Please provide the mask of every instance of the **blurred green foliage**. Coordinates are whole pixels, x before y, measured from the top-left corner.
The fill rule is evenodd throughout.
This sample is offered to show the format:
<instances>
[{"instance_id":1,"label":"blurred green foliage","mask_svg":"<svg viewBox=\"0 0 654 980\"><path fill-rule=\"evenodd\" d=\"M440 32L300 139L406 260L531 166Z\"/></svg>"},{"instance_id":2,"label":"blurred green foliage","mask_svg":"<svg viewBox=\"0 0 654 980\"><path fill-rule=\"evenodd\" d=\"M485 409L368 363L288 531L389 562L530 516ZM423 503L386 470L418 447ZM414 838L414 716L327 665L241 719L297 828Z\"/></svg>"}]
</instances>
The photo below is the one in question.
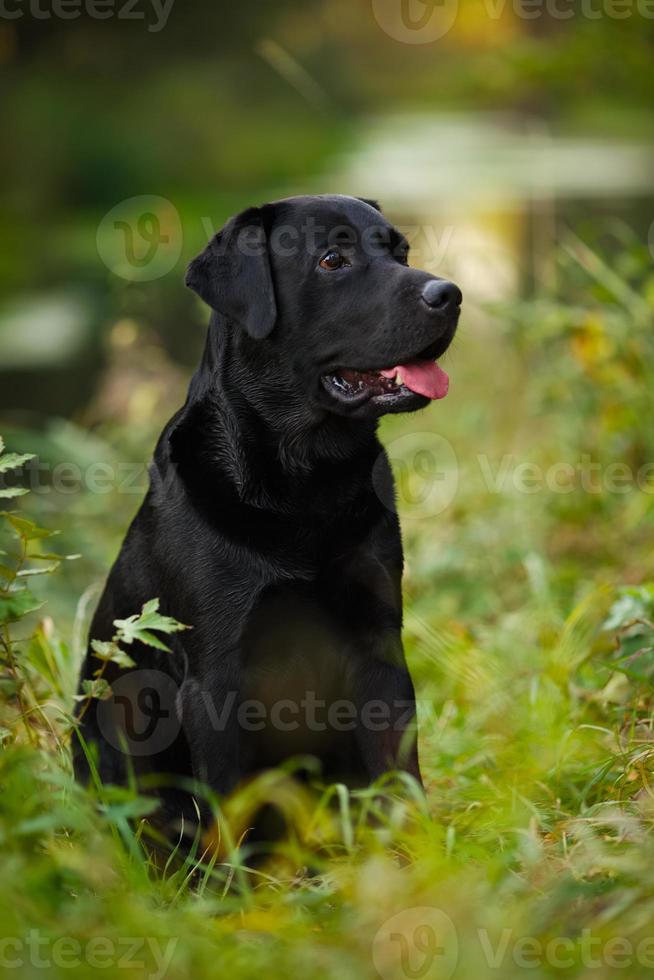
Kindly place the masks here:
<instances>
[{"instance_id":1,"label":"blurred green foliage","mask_svg":"<svg viewBox=\"0 0 654 980\"><path fill-rule=\"evenodd\" d=\"M248 840L217 853L153 865L145 830L153 803L124 789L97 786L86 792L72 783L65 743L84 611L71 623L70 600L103 569L125 526L125 494L76 493L74 522L69 521L66 493L25 497L29 512L67 526L61 544L79 543L86 557L70 565L78 579L65 581L59 569L39 591L61 615L28 629L6 623L32 699L32 711L4 679L0 811L4 874L0 895L5 935L21 938L35 927L46 944L53 976L87 975L89 941L102 936L114 951L105 975L123 976L117 952L127 936L151 937L132 975L151 975L165 949L171 954L166 977L213 976L217 968L244 977L264 970L332 977L374 976L373 950L378 929L402 909L443 909L458 937L456 977L521 977L526 969L516 942L538 943L532 977L559 975L548 944L567 942L566 976L588 976L589 938L598 976L612 976L613 942L630 943L624 976L639 977L654 923L652 774L654 770L652 673L654 639L652 476L639 487L635 470L651 457L651 427L645 403L653 360L651 269L641 248L626 239L610 285L598 280L602 253L572 237L560 244L554 289L518 307L489 309L448 359L454 387L448 400L410 418L388 420L383 432L398 474L407 557L405 642L417 689L428 812L407 786L354 792L336 786L316 805L287 773L267 774L224 805L236 822L262 800L272 800L288 815L292 834L256 872L247 869ZM52 456L91 460L110 440L138 459L160 422L141 416L138 425L120 428L106 421L90 436L72 425L51 429L44 442ZM417 464L402 439L418 432L425 447L436 437L455 447L459 483L448 507L432 495L434 473ZM77 944L79 966L58 966L50 946L64 935ZM631 465L625 492L606 481L612 463ZM577 465L586 453L599 467L591 472L601 491L585 487ZM526 490L515 469L526 461L537 468L536 491ZM575 470L562 482L547 475L562 463ZM510 937L498 968L487 950L500 950L503 936ZM414 957L423 949L409 928L405 937ZM22 945L26 977L32 961Z\"/></svg>"}]
</instances>

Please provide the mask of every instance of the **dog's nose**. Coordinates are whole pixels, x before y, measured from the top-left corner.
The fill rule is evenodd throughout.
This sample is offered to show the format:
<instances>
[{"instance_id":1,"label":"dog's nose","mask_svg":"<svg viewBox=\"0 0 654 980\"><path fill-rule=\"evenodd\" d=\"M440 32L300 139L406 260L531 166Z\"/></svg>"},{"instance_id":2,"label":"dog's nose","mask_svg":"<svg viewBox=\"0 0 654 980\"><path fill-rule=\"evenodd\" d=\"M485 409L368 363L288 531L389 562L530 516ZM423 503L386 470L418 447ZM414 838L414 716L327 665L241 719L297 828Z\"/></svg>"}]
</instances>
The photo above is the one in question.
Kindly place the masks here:
<instances>
[{"instance_id":1,"label":"dog's nose","mask_svg":"<svg viewBox=\"0 0 654 980\"><path fill-rule=\"evenodd\" d=\"M431 279L425 286L422 292L422 298L429 307L441 313L448 314L452 313L460 306L462 299L462 294L460 289L453 283L449 281L440 279Z\"/></svg>"}]
</instances>

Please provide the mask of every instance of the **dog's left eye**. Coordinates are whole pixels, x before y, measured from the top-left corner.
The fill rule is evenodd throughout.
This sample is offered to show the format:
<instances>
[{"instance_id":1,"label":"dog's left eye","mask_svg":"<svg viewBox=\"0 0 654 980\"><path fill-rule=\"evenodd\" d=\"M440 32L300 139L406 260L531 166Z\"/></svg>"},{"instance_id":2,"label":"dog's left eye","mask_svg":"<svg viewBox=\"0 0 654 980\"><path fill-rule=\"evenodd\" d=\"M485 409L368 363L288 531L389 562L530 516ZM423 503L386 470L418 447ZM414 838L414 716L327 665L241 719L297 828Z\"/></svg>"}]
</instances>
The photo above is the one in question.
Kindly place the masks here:
<instances>
[{"instance_id":1,"label":"dog's left eye","mask_svg":"<svg viewBox=\"0 0 654 980\"><path fill-rule=\"evenodd\" d=\"M332 249L322 257L319 263L320 267L329 271L334 271L341 268L348 263L342 254L338 251Z\"/></svg>"}]
</instances>

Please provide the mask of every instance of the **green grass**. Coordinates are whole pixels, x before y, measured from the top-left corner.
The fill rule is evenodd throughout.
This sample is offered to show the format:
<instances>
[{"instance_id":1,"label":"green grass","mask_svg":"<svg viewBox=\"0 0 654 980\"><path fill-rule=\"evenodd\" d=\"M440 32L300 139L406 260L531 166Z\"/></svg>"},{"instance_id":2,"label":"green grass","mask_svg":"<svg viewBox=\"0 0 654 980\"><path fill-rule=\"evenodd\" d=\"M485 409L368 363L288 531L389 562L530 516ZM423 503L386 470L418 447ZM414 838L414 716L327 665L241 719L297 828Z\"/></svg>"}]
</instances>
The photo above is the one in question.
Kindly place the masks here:
<instances>
[{"instance_id":1,"label":"green grass","mask_svg":"<svg viewBox=\"0 0 654 980\"><path fill-rule=\"evenodd\" d=\"M336 790L318 808L283 774L271 775L248 792L274 798L291 813L295 833L257 872L246 869L243 850L155 872L141 840L150 802L110 786L83 792L70 777L65 735L78 653L73 639L89 613L74 610L80 594L105 567L138 498L80 496L67 520L64 497L27 496L24 510L49 527L64 526L61 550L82 550L82 561L61 567L37 593L49 597L58 627L48 620L35 641L15 643L16 673L5 669L1 703L4 748L0 756L0 920L6 941L0 949L0 968L9 976L89 977L95 965L105 977L304 976L337 978L394 977L644 976L654 964L653 630L654 474L643 469L654 457L650 404L654 374L651 277L645 250L625 242L607 284L598 254L570 238L559 257L560 296L539 297L515 310L469 310L447 365L453 384L451 397L420 415L388 421L382 430L396 467L407 557L405 641L419 699L421 757L427 789L426 806L412 789L387 786L384 807L377 793ZM105 424L90 437L81 430L12 434L12 450L67 443L69 456L96 455L100 439L116 453L147 453L161 419L156 417L119 431ZM584 455L600 470L573 480L558 464L584 466ZM608 469L617 462L631 467L627 482ZM5 641L29 632L24 619Z\"/></svg>"}]
</instances>

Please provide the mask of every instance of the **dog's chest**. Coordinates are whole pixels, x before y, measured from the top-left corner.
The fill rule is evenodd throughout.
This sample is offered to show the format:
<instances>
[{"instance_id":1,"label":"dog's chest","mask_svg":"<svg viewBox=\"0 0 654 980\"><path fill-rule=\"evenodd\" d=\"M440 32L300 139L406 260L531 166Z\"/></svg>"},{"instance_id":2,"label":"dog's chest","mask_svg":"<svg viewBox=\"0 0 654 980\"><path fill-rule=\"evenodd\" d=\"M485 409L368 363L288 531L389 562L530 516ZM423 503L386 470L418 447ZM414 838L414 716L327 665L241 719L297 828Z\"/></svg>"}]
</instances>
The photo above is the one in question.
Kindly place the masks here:
<instances>
[{"instance_id":1,"label":"dog's chest","mask_svg":"<svg viewBox=\"0 0 654 980\"><path fill-rule=\"evenodd\" d=\"M325 696L343 694L348 654L348 633L325 606L317 600L291 588L284 588L267 593L256 605L249 617L243 636L241 648L246 688L256 692L265 700L271 695L288 698L311 691L320 692Z\"/></svg>"},{"instance_id":2,"label":"dog's chest","mask_svg":"<svg viewBox=\"0 0 654 980\"><path fill-rule=\"evenodd\" d=\"M251 613L242 638L241 649L243 673L242 695L252 719L260 719L251 726L260 733L259 748L274 761L296 752L321 754L339 731L339 725L332 725L334 705L346 703L351 698L350 665L352 638L326 606L303 591L286 587L266 594Z\"/></svg>"}]
</instances>

